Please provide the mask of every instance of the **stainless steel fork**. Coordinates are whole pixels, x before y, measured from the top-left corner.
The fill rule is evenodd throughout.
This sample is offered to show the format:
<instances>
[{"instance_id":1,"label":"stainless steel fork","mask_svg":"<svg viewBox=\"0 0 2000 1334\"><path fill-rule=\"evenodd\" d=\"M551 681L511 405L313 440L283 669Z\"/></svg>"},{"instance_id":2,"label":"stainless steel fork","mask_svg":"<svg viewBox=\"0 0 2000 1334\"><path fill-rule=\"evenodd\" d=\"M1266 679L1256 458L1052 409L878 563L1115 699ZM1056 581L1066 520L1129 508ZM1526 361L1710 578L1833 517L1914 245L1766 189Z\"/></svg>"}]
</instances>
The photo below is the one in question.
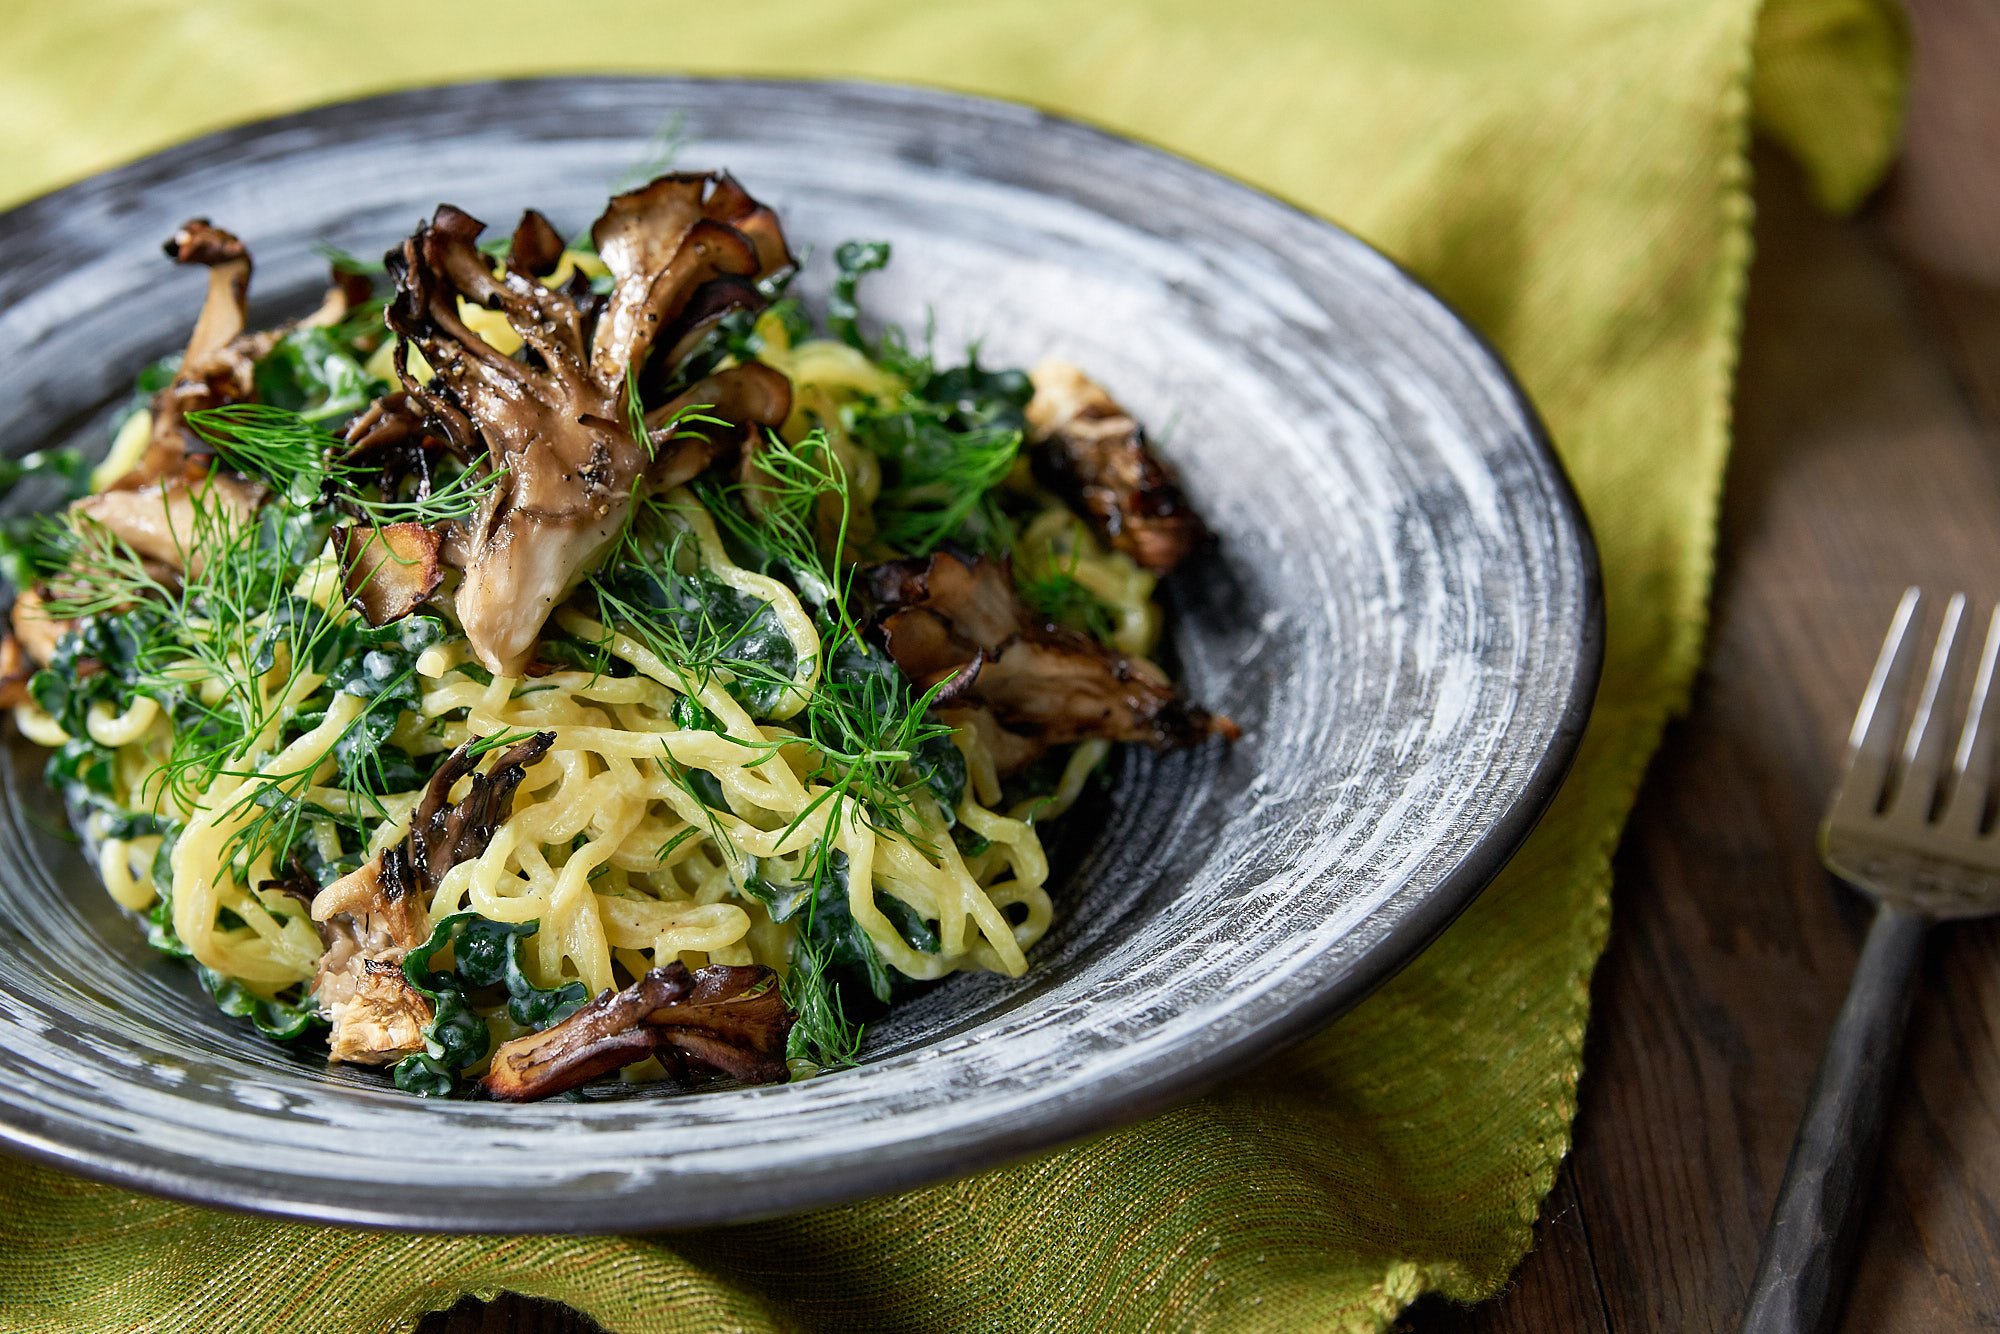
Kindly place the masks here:
<instances>
[{"instance_id":1,"label":"stainless steel fork","mask_svg":"<svg viewBox=\"0 0 2000 1334\"><path fill-rule=\"evenodd\" d=\"M1830 1329L1837 1314L1879 1143L1883 1110L1897 1073L1900 1040L1927 929L1934 920L1983 915L2000 909L2000 836L1992 831L1993 730L2000 725L2000 701L1988 708L2000 646L2000 607L1990 620L1955 747L1947 747L1956 681L1962 667L1965 596L1951 597L1906 730L1899 725L1918 650L1913 628L1922 598L1911 587L1898 607L1851 730L1845 772L1820 829L1821 858L1835 875L1870 896L1878 905L1850 989L1827 1043L1772 1216L1742 1329L1747 1334L1799 1334Z\"/></svg>"}]
</instances>

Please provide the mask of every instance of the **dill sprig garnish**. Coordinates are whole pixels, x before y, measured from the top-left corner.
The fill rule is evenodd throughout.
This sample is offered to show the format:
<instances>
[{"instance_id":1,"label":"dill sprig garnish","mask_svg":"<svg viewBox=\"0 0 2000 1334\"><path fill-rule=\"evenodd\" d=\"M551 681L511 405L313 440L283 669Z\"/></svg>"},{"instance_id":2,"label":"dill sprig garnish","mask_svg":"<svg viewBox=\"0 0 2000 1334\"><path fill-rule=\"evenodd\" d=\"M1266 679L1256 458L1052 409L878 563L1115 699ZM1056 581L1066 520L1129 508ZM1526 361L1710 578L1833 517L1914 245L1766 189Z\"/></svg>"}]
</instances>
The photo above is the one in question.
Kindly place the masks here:
<instances>
[{"instance_id":1,"label":"dill sprig garnish","mask_svg":"<svg viewBox=\"0 0 2000 1334\"><path fill-rule=\"evenodd\" d=\"M855 434L870 446L899 464L895 485L885 488L875 507L878 538L891 547L915 555L927 555L963 534L973 516L991 505L990 492L1008 478L1024 441L1020 429L986 425L957 433L950 430L948 413L935 404L908 394L901 412L878 418ZM942 449L897 451L885 426L893 419L901 429L898 434L914 435L923 423L951 437L949 446ZM1004 530L996 511L981 524L981 535ZM987 540L975 540L973 546L997 545Z\"/></svg>"},{"instance_id":2,"label":"dill sprig garnish","mask_svg":"<svg viewBox=\"0 0 2000 1334\"><path fill-rule=\"evenodd\" d=\"M379 526L400 522L433 523L466 519L475 514L506 468L467 467L438 487L423 489L407 500L380 493L378 474L343 457L344 443L326 428L296 412L263 404L245 403L195 410L187 414L188 425L234 470L269 483L289 505L304 510L333 506Z\"/></svg>"},{"instance_id":3,"label":"dill sprig garnish","mask_svg":"<svg viewBox=\"0 0 2000 1334\"><path fill-rule=\"evenodd\" d=\"M354 718L321 750L286 772L265 772L259 762L284 747L287 734L313 721L309 705L363 630L342 607L324 608L294 591L306 567L325 548L327 520L272 507L253 515L224 499L220 484L203 479L187 486L185 513L163 509L163 523L180 548L178 577L140 555L105 526L79 515L65 537L68 559L45 600L49 616L86 622L64 645L100 626L115 628L118 662L100 664L126 696L150 696L166 710L173 723L167 751L138 794L153 804L168 796L185 809L202 809L219 779L243 780L221 817L237 817L253 805L261 808L231 835L224 859L244 870L266 853L278 857L296 841L306 818L328 814L303 801L329 757L338 761L342 780L372 796L360 781L378 759L376 745L356 746L361 737L380 743L409 694L410 665L355 692L364 699ZM37 676L37 698L59 705L72 686L53 672Z\"/></svg>"},{"instance_id":4,"label":"dill sprig garnish","mask_svg":"<svg viewBox=\"0 0 2000 1334\"><path fill-rule=\"evenodd\" d=\"M933 329L926 329L921 351L894 325L884 326L872 346L860 329L859 287L864 276L887 267L892 250L886 242L848 241L836 249L837 273L828 305L828 330L902 382L898 394L844 405L841 423L854 442L877 456L884 465L884 483L872 509L879 541L905 555L929 555L947 542L998 554L1012 547L1014 536L997 492L1011 474L1024 444L1032 384L1020 370L984 370L973 346L964 365L940 369L935 360Z\"/></svg>"},{"instance_id":5,"label":"dill sprig garnish","mask_svg":"<svg viewBox=\"0 0 2000 1334\"><path fill-rule=\"evenodd\" d=\"M1112 609L1076 577L1082 553L1072 547L1066 551L1051 551L1039 559L1016 559L1014 570L1016 587L1024 603L1041 616L1060 625L1083 632L1103 643L1110 643L1118 628Z\"/></svg>"},{"instance_id":6,"label":"dill sprig garnish","mask_svg":"<svg viewBox=\"0 0 2000 1334\"><path fill-rule=\"evenodd\" d=\"M709 478L698 479L693 488L725 535L767 571L784 572L811 603L827 612L854 638L860 638L848 613L842 561L846 553L852 513L851 489L846 471L826 431L818 427L794 445L771 433L755 446L746 480L724 485Z\"/></svg>"},{"instance_id":7,"label":"dill sprig garnish","mask_svg":"<svg viewBox=\"0 0 2000 1334\"><path fill-rule=\"evenodd\" d=\"M810 947L795 949L793 961L782 982L784 1002L795 1013L794 1025L788 1037L787 1056L792 1059L805 1059L822 1068L841 1068L858 1063L865 1026L849 1019L826 975L828 963L825 951Z\"/></svg>"},{"instance_id":8,"label":"dill sprig garnish","mask_svg":"<svg viewBox=\"0 0 2000 1334\"><path fill-rule=\"evenodd\" d=\"M786 576L817 609L821 630L818 662L799 662L765 606L721 584L700 567L698 546L670 504L642 500L618 545L591 582L604 623L624 629L698 691L718 681L756 714L765 714L807 681L815 683L788 722L798 733L773 742L730 738L748 750L800 746L807 756L806 780L820 789L787 829L800 827L831 804L850 803L855 816L923 845L915 805L925 783L910 767L920 747L952 732L927 714L943 683L914 698L908 681L883 652L862 639L848 604L848 575L839 555L846 546L852 504L848 478L825 432L817 430L795 445L773 437L758 443L750 479L728 485L705 479L694 488L720 531L757 565Z\"/></svg>"}]
</instances>

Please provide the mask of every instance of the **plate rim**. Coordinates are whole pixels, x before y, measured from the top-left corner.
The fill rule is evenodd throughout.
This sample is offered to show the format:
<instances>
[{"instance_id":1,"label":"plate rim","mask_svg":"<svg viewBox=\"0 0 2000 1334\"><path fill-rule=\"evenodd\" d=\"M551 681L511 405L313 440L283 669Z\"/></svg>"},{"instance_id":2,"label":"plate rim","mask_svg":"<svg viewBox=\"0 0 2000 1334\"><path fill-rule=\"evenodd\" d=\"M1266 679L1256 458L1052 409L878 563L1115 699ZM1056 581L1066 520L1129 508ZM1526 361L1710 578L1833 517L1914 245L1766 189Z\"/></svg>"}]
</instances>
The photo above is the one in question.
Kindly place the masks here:
<instances>
[{"instance_id":1,"label":"plate rim","mask_svg":"<svg viewBox=\"0 0 2000 1334\"><path fill-rule=\"evenodd\" d=\"M931 1148L905 1140L896 1154L847 1159L781 1184L766 1184L751 1208L720 1208L670 1193L649 1208L645 1194L603 1198L601 1211L566 1197L539 1211L515 1199L509 1231L590 1234L638 1230L674 1231L771 1218L906 1190L995 1168L1117 1129L1204 1095L1226 1078L1301 1041L1356 1006L1418 957L1501 873L1540 822L1572 769L1601 683L1606 633L1602 561L1587 514L1534 401L1487 336L1401 263L1339 223L1276 192L1146 138L1026 101L918 82L854 78L581 72L443 81L321 101L287 112L230 124L121 161L0 210L0 232L42 209L60 209L67 196L174 166L177 159L205 159L235 143L302 128L322 128L353 108L572 85L700 89L775 89L997 109L1169 159L1270 201L1313 226L1332 230L1391 267L1412 295L1430 302L1483 356L1520 416L1528 441L1548 465L1550 515L1577 547L1578 648L1548 748L1536 759L1513 803L1487 826L1456 866L1364 948L1338 978L1190 1060L1161 1055L1094 1097L1042 1104L1026 1124L996 1123L974 1143ZM220 1178L98 1142L94 1135L65 1137L59 1117L0 1109L0 1149L97 1182L195 1204L266 1217L413 1232L490 1233L500 1195L477 1196L480 1209L454 1210L425 1201L383 1210L328 1203L303 1191Z\"/></svg>"}]
</instances>

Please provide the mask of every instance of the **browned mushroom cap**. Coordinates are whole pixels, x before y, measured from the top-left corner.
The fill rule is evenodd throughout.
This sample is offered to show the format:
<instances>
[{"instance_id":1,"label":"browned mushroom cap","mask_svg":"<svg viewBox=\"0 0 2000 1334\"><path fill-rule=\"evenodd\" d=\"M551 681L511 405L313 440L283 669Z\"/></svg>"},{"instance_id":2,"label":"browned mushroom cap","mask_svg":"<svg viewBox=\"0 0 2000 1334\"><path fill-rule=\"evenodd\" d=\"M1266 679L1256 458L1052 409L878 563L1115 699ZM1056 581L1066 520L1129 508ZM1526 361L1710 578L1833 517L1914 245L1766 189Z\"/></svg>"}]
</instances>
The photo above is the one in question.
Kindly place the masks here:
<instances>
[{"instance_id":1,"label":"browned mushroom cap","mask_svg":"<svg viewBox=\"0 0 2000 1334\"><path fill-rule=\"evenodd\" d=\"M412 820L408 844L413 866L426 897L433 893L451 867L483 855L495 829L510 814L513 795L525 777L525 770L543 758L556 738L553 732L540 732L515 743L499 754L485 774L473 772L480 760L471 742L452 751L433 775ZM449 791L468 774L472 775L468 793L453 803Z\"/></svg>"},{"instance_id":2,"label":"browned mushroom cap","mask_svg":"<svg viewBox=\"0 0 2000 1334\"><path fill-rule=\"evenodd\" d=\"M1188 705L1155 664L1114 652L1092 639L1037 618L1019 599L1007 561L983 557L969 560L947 551L930 557L877 565L860 571L858 583L873 606L872 627L894 661L921 688L943 685L936 702L946 708L985 710L996 726L1021 743L995 755L1004 768L1024 763L1043 747L1094 738L1166 748L1193 745L1211 734L1234 738L1236 725Z\"/></svg>"},{"instance_id":3,"label":"browned mushroom cap","mask_svg":"<svg viewBox=\"0 0 2000 1334\"><path fill-rule=\"evenodd\" d=\"M783 1053L794 1017L784 1004L775 972L759 966L708 966L691 975L681 963L675 962L651 971L623 991L606 992L559 1024L501 1045L494 1053L483 1085L493 1097L516 1102L548 1097L656 1054L711 1066L745 1083L778 1083L789 1076Z\"/></svg>"},{"instance_id":4,"label":"browned mushroom cap","mask_svg":"<svg viewBox=\"0 0 2000 1334\"><path fill-rule=\"evenodd\" d=\"M164 246L165 254L179 264L198 264L210 268L208 294L186 348L186 356L199 360L220 351L244 331L246 317L248 284L252 266L248 251L236 236L209 223L205 218L196 218L183 225Z\"/></svg>"},{"instance_id":5,"label":"browned mushroom cap","mask_svg":"<svg viewBox=\"0 0 2000 1334\"><path fill-rule=\"evenodd\" d=\"M738 304L752 304L756 291L739 280L755 275L758 265L754 246L741 232L703 217L693 222L665 268L648 275L642 291L632 275L621 274L618 249L605 257L617 283L599 323L593 346L593 367L601 380L621 379L627 367L639 367L653 347L673 348L689 330L691 321L711 322L734 305L720 305L713 297L715 292L735 294ZM704 289L717 279L733 280L703 296Z\"/></svg>"},{"instance_id":6,"label":"browned mushroom cap","mask_svg":"<svg viewBox=\"0 0 2000 1334\"><path fill-rule=\"evenodd\" d=\"M512 798L528 767L545 754L555 735L541 732L502 751L485 774L473 773L481 758L469 743L450 753L431 777L405 840L373 856L357 870L329 884L314 897L310 908L326 946L315 973L313 992L318 1010L334 1024L329 1045L334 1052L384 1050L369 1031L383 1021L384 1005L405 1003L387 995L386 984L368 980L384 966L393 967L426 936L426 906L444 875L454 866L483 854L496 827L510 812ZM455 803L449 799L452 787L472 773L469 791ZM376 1000L357 1007L346 1004L366 989Z\"/></svg>"},{"instance_id":7,"label":"browned mushroom cap","mask_svg":"<svg viewBox=\"0 0 2000 1334\"><path fill-rule=\"evenodd\" d=\"M375 1065L391 1063L425 1048L424 1028L435 1018L431 1002L408 982L399 963L369 958L362 960L358 971L341 976L351 977L351 984L324 999L330 1021L329 1056L332 1061Z\"/></svg>"},{"instance_id":8,"label":"browned mushroom cap","mask_svg":"<svg viewBox=\"0 0 2000 1334\"><path fill-rule=\"evenodd\" d=\"M686 332L685 316L711 317L717 304L700 295L706 282L753 277L761 271L757 241L706 213L709 177L670 176L613 199L593 231L614 286L586 341L583 313L572 298L513 270L497 279L475 243L483 225L448 205L389 257L397 291L388 311L390 327L420 348L436 376L422 385L398 362L407 395L467 457L487 453L505 472L463 534L465 577L455 595L458 617L479 660L495 674L520 675L545 622L620 531L637 483L658 487L684 480L713 457L702 448L674 451L658 464L631 434L624 412L626 377L641 372L654 346L669 347ZM457 313L460 299L501 312L532 354L525 361L503 355L467 328ZM725 213L756 215L731 194Z\"/></svg>"},{"instance_id":9,"label":"browned mushroom cap","mask_svg":"<svg viewBox=\"0 0 2000 1334\"><path fill-rule=\"evenodd\" d=\"M763 298L752 281L793 265L775 216L727 176L672 173L613 198L592 228L592 238L612 276L613 287L593 340L593 366L600 379L620 376L643 363L649 350L659 348L667 365L676 363L702 333L733 308L762 306Z\"/></svg>"},{"instance_id":10,"label":"browned mushroom cap","mask_svg":"<svg viewBox=\"0 0 2000 1334\"><path fill-rule=\"evenodd\" d=\"M689 481L718 459L736 453L746 438L753 438L759 429L776 429L791 412L791 384L785 376L760 362L748 362L704 378L667 403L645 414L655 458L648 470L648 484L657 492ZM732 423L731 427L718 427L708 422L674 422L687 412Z\"/></svg>"},{"instance_id":11,"label":"browned mushroom cap","mask_svg":"<svg viewBox=\"0 0 2000 1334\"><path fill-rule=\"evenodd\" d=\"M191 445L199 445L183 427L187 411L249 400L254 394L254 356L246 356L235 346L243 334L247 310L247 291L252 269L251 256L238 238L199 217L183 225L165 244L165 253L177 263L203 265L210 269L206 297L173 380L155 395L152 405L151 439L139 462L111 485L115 487L138 487L182 472Z\"/></svg>"},{"instance_id":12,"label":"browned mushroom cap","mask_svg":"<svg viewBox=\"0 0 2000 1334\"><path fill-rule=\"evenodd\" d=\"M626 426L619 379L604 384L591 376L579 311L568 297L512 272L497 280L475 244L482 224L446 205L390 258L397 289L387 315L392 329L420 348L436 375L425 385L410 375L399 344L398 369L408 395L467 454L487 453L506 470L466 530L466 576L455 595L459 619L478 658L495 674L519 675L548 616L617 534L648 456ZM502 312L533 355L528 363L503 355L464 325L456 307L460 297Z\"/></svg>"},{"instance_id":13,"label":"browned mushroom cap","mask_svg":"<svg viewBox=\"0 0 2000 1334\"><path fill-rule=\"evenodd\" d=\"M784 1003L776 974L764 967L710 965L694 972L694 987L684 1000L654 1010L645 1021L660 1035L663 1051L670 1046L687 1059L714 1068L745 1084L780 1083L790 1076L784 1052L795 1017Z\"/></svg>"},{"instance_id":14,"label":"browned mushroom cap","mask_svg":"<svg viewBox=\"0 0 2000 1334\"><path fill-rule=\"evenodd\" d=\"M355 870L329 883L314 896L310 910L315 921L338 928L346 924L354 947L349 953L377 957L396 957L425 939L426 910L411 871L411 861L406 844L399 844L372 857ZM332 948L322 962L323 971L332 961Z\"/></svg>"},{"instance_id":15,"label":"browned mushroom cap","mask_svg":"<svg viewBox=\"0 0 2000 1334\"><path fill-rule=\"evenodd\" d=\"M39 666L27 653L15 634L9 633L0 638L0 707L14 707L28 701L27 684Z\"/></svg>"},{"instance_id":16,"label":"browned mushroom cap","mask_svg":"<svg viewBox=\"0 0 2000 1334\"><path fill-rule=\"evenodd\" d=\"M565 247L562 238L547 218L537 210L530 209L524 212L513 234L507 264L513 272L531 279L550 272L558 266Z\"/></svg>"},{"instance_id":17,"label":"browned mushroom cap","mask_svg":"<svg viewBox=\"0 0 2000 1334\"><path fill-rule=\"evenodd\" d=\"M46 608L44 590L37 588L22 589L17 595L10 614L12 633L9 638L17 642L30 662L38 666L46 666L52 661L60 641L75 625L74 620L57 617Z\"/></svg>"},{"instance_id":18,"label":"browned mushroom cap","mask_svg":"<svg viewBox=\"0 0 2000 1334\"><path fill-rule=\"evenodd\" d=\"M197 539L204 527L220 519L235 526L249 521L267 497L264 487L220 472L189 479L178 475L131 488L106 491L81 498L72 504L69 512L88 525L96 525L143 558L178 572L199 572L204 559Z\"/></svg>"},{"instance_id":19,"label":"browned mushroom cap","mask_svg":"<svg viewBox=\"0 0 2000 1334\"><path fill-rule=\"evenodd\" d=\"M332 539L342 567L345 592L371 626L381 626L407 615L434 593L442 583L442 532L412 521L379 526L345 526L334 529Z\"/></svg>"},{"instance_id":20,"label":"browned mushroom cap","mask_svg":"<svg viewBox=\"0 0 2000 1334\"><path fill-rule=\"evenodd\" d=\"M731 226L751 238L758 254L760 278L797 265L788 248L776 213L753 198L731 174L723 172L712 177L713 187L704 208L705 216Z\"/></svg>"},{"instance_id":21,"label":"browned mushroom cap","mask_svg":"<svg viewBox=\"0 0 2000 1334\"><path fill-rule=\"evenodd\" d=\"M1140 426L1103 389L1071 364L1047 360L1030 372L1035 393L1027 408L1031 434L1033 468L1044 483L1080 508L1103 540L1151 572L1163 574L1177 566L1208 533L1168 470L1153 453Z\"/></svg>"},{"instance_id":22,"label":"browned mushroom cap","mask_svg":"<svg viewBox=\"0 0 2000 1334\"><path fill-rule=\"evenodd\" d=\"M644 1024L648 1015L686 996L692 989L692 978L679 962L653 970L622 991L607 990L566 1019L542 1031L506 1042L495 1050L482 1084L494 1097L518 1101L532 1100L564 1091L653 1055L658 1035Z\"/></svg>"},{"instance_id":23,"label":"browned mushroom cap","mask_svg":"<svg viewBox=\"0 0 2000 1334\"><path fill-rule=\"evenodd\" d=\"M336 268L322 304L309 316L254 333L246 333L247 293L253 265L248 250L236 236L198 217L183 225L165 245L165 253L177 263L203 265L210 269L205 299L173 380L153 396L150 441L137 464L111 483L111 489L132 489L175 477L195 478L207 470L207 446L185 426L188 412L253 400L255 366L289 330L337 324L370 295L367 277Z\"/></svg>"},{"instance_id":24,"label":"browned mushroom cap","mask_svg":"<svg viewBox=\"0 0 2000 1334\"><path fill-rule=\"evenodd\" d=\"M340 463L354 475L380 487L384 495L396 494L406 480L415 479L417 497L429 496L445 456L456 453L462 462L471 460L432 425L429 415L400 389L374 400L350 421L342 436L346 448L339 456ZM452 539L461 536L458 524L443 524L439 529L447 544L442 555L448 565L462 562L453 558Z\"/></svg>"}]
</instances>

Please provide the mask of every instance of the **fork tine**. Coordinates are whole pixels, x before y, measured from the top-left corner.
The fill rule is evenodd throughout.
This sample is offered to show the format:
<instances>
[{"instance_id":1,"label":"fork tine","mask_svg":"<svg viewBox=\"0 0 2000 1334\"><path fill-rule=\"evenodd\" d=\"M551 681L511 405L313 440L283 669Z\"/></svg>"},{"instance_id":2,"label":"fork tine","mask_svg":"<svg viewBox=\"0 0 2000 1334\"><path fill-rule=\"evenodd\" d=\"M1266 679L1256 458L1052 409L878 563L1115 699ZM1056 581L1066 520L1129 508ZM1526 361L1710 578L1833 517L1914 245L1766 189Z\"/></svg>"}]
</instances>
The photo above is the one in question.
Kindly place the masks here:
<instances>
[{"instance_id":1,"label":"fork tine","mask_svg":"<svg viewBox=\"0 0 2000 1334\"><path fill-rule=\"evenodd\" d=\"M1993 713L1986 708L2000 653L2000 606L1996 606L1989 623L1953 765L1953 789L1942 821L1955 833L1966 838L1977 834L1983 820L1993 765Z\"/></svg>"},{"instance_id":2,"label":"fork tine","mask_svg":"<svg viewBox=\"0 0 2000 1334\"><path fill-rule=\"evenodd\" d=\"M1962 655L1957 625L1966 613L1966 595L1956 591L1944 606L1944 620L1938 626L1938 645L1930 651L1930 670L1924 673L1924 686L1916 698L1916 712L1910 715L1910 732L1902 744L1902 770L1896 779L1896 792L1888 814L1909 820L1928 820L1938 801L1938 776L1944 772L1944 739L1952 711L1952 688L1958 679L1958 661ZM1935 713L1939 726L1929 726Z\"/></svg>"},{"instance_id":3,"label":"fork tine","mask_svg":"<svg viewBox=\"0 0 2000 1334\"><path fill-rule=\"evenodd\" d=\"M1896 610L1851 729L1845 774L1836 799L1844 806L1851 801L1863 802L1870 813L1879 808L1885 790L1891 756L1899 730L1900 703L1913 662L1913 642L1908 632L1920 599L1920 590L1913 586L1906 590Z\"/></svg>"},{"instance_id":4,"label":"fork tine","mask_svg":"<svg viewBox=\"0 0 2000 1334\"><path fill-rule=\"evenodd\" d=\"M1946 605L1930 662L1907 733L1890 814L1905 819L1928 820L1937 801L1946 748L1952 692L1962 654L1958 634L1966 600L1962 593L1954 594Z\"/></svg>"}]
</instances>

